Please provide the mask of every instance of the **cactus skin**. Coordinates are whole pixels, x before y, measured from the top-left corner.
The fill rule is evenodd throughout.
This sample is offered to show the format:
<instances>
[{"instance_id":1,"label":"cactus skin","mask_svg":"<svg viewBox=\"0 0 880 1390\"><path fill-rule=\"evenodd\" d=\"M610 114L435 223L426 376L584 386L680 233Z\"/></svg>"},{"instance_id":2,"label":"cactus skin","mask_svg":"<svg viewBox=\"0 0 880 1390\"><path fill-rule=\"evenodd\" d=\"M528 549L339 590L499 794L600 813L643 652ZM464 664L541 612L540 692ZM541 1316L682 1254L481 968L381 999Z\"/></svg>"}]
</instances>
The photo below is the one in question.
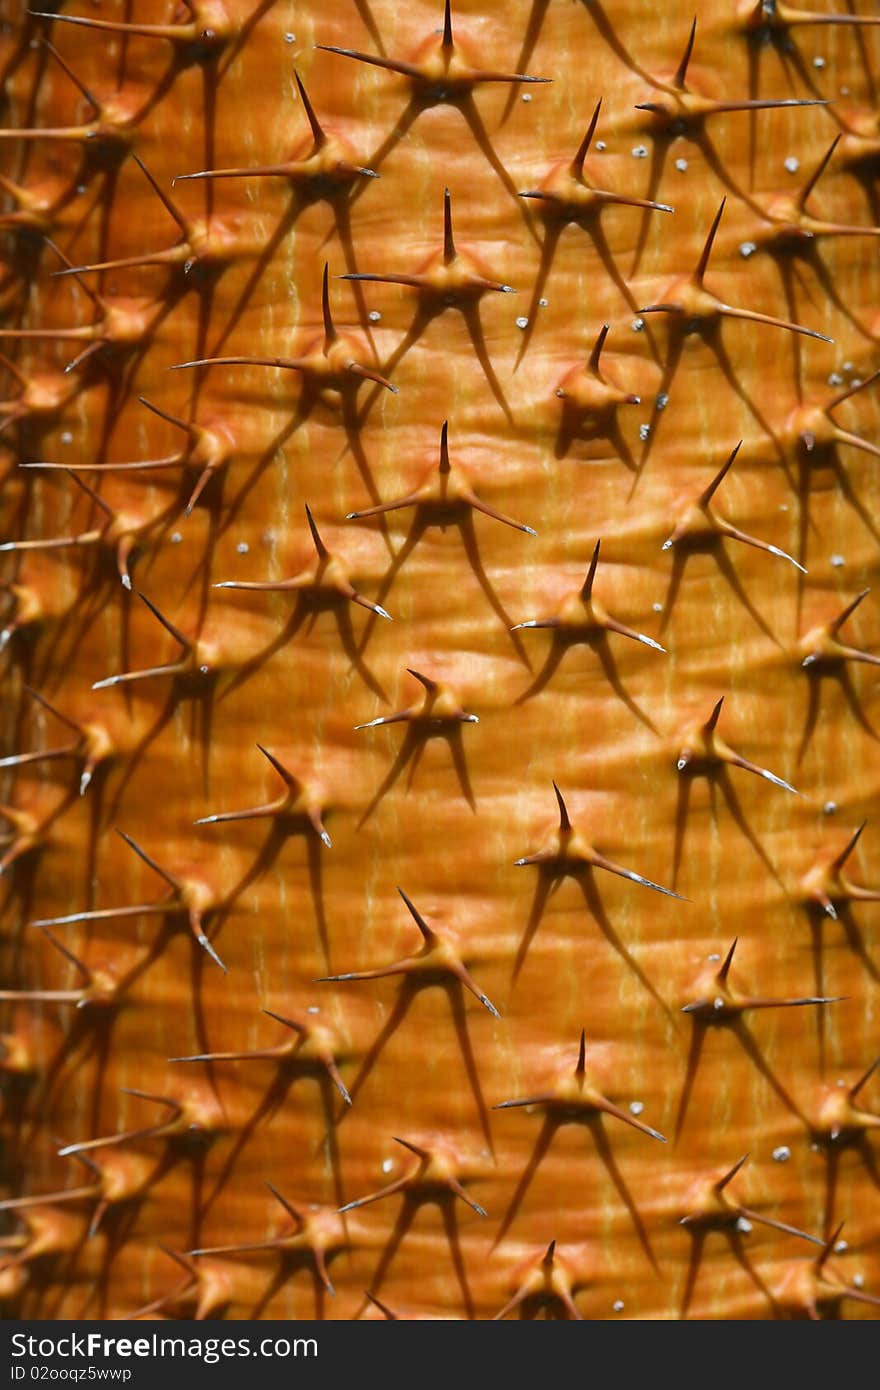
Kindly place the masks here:
<instances>
[{"instance_id":1,"label":"cactus skin","mask_svg":"<svg viewBox=\"0 0 880 1390\"><path fill-rule=\"evenodd\" d=\"M2 36L3 320L4 761L2 874L4 1222L0 1291L10 1317L289 1317L876 1318L878 1304L878 877L871 864L880 773L875 711L877 526L876 97L880 52L868 5L810 13L760 5L508 4L458 0L446 22L438 1L260 5L71 4L56 19L19 14ZM453 67L409 77L340 52ZM725 305L834 339L731 317ZM553 80L474 83L474 72ZM121 22L174 28L121 34Z\"/></svg>"}]
</instances>

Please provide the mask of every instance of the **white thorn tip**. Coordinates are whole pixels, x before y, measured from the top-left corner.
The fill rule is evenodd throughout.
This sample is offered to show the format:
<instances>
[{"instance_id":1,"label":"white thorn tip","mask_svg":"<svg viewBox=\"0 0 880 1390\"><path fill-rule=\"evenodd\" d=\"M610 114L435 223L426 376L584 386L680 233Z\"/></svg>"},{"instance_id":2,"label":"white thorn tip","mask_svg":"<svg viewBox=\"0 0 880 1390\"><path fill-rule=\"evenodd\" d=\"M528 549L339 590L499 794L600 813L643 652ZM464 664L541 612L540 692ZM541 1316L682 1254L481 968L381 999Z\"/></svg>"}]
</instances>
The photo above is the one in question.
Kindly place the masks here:
<instances>
[{"instance_id":1,"label":"white thorn tip","mask_svg":"<svg viewBox=\"0 0 880 1390\"><path fill-rule=\"evenodd\" d=\"M203 934L198 934L196 938L199 944L209 955L226 975L228 972L227 968L214 949L207 937Z\"/></svg>"},{"instance_id":2,"label":"white thorn tip","mask_svg":"<svg viewBox=\"0 0 880 1390\"><path fill-rule=\"evenodd\" d=\"M781 788L796 795L800 793L791 785L768 770L761 769L760 774L764 779Z\"/></svg>"}]
</instances>

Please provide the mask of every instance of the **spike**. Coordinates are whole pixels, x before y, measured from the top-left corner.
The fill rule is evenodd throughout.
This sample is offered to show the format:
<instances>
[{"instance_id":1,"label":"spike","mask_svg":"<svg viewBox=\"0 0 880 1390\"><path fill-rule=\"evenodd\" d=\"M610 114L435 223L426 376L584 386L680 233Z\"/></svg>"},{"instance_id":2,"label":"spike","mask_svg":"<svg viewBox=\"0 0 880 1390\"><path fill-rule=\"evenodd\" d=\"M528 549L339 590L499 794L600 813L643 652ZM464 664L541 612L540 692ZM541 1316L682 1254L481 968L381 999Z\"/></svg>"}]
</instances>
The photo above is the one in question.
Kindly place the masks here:
<instances>
[{"instance_id":1,"label":"spike","mask_svg":"<svg viewBox=\"0 0 880 1390\"><path fill-rule=\"evenodd\" d=\"M600 541L597 539L593 552L588 572L581 590L581 596L585 603L589 603L591 599L594 579L598 562L600 546Z\"/></svg>"},{"instance_id":2,"label":"spike","mask_svg":"<svg viewBox=\"0 0 880 1390\"><path fill-rule=\"evenodd\" d=\"M328 263L324 262L322 285L322 312L324 327L324 350L325 354L329 352L337 337L331 314L329 299L329 283L328 278L329 270Z\"/></svg>"},{"instance_id":3,"label":"spike","mask_svg":"<svg viewBox=\"0 0 880 1390\"><path fill-rule=\"evenodd\" d=\"M748 1159L749 1155L748 1152L741 1156L728 1172L719 1179L715 1185L717 1191L721 1192L737 1174Z\"/></svg>"},{"instance_id":4,"label":"spike","mask_svg":"<svg viewBox=\"0 0 880 1390\"><path fill-rule=\"evenodd\" d=\"M683 54L673 79L673 86L682 91L686 89L686 76L694 45L697 20L695 15L693 19L687 43Z\"/></svg>"},{"instance_id":5,"label":"spike","mask_svg":"<svg viewBox=\"0 0 880 1390\"><path fill-rule=\"evenodd\" d=\"M720 223L726 204L726 196L723 197L708 234L701 253L694 276L695 281L698 286L702 286L708 263Z\"/></svg>"},{"instance_id":6,"label":"spike","mask_svg":"<svg viewBox=\"0 0 880 1390\"><path fill-rule=\"evenodd\" d=\"M701 504L705 506L711 502L713 496L731 468L737 456L742 445L741 439L733 449L725 463L702 493L700 499Z\"/></svg>"},{"instance_id":7,"label":"spike","mask_svg":"<svg viewBox=\"0 0 880 1390\"><path fill-rule=\"evenodd\" d=\"M327 143L327 137L318 120L298 71L294 68L294 75L297 86L312 133L316 150L320 149Z\"/></svg>"},{"instance_id":8,"label":"spike","mask_svg":"<svg viewBox=\"0 0 880 1390\"><path fill-rule=\"evenodd\" d=\"M602 98L599 98L596 104L585 134L570 167L571 176L580 181L584 176L584 164L598 120L602 104Z\"/></svg>"},{"instance_id":9,"label":"spike","mask_svg":"<svg viewBox=\"0 0 880 1390\"><path fill-rule=\"evenodd\" d=\"M442 46L447 49L451 49L454 43L453 38L451 16L451 0L444 0L444 21L442 42Z\"/></svg>"},{"instance_id":10,"label":"spike","mask_svg":"<svg viewBox=\"0 0 880 1390\"><path fill-rule=\"evenodd\" d=\"M709 718L704 725L705 730L710 733L714 731L717 725L724 702L723 696L718 699Z\"/></svg>"},{"instance_id":11,"label":"spike","mask_svg":"<svg viewBox=\"0 0 880 1390\"><path fill-rule=\"evenodd\" d=\"M738 938L734 938L720 971L718 973L718 979L722 982L726 982L737 944Z\"/></svg>"},{"instance_id":12,"label":"spike","mask_svg":"<svg viewBox=\"0 0 880 1390\"><path fill-rule=\"evenodd\" d=\"M558 786L554 780L553 787L559 809L560 817L560 823L559 828L561 833L565 834L571 832L572 826L568 813L566 805Z\"/></svg>"},{"instance_id":13,"label":"spike","mask_svg":"<svg viewBox=\"0 0 880 1390\"><path fill-rule=\"evenodd\" d=\"M450 193L448 188L444 188L444 238L443 259L446 266L452 265L457 258L456 250L453 236Z\"/></svg>"}]
</instances>

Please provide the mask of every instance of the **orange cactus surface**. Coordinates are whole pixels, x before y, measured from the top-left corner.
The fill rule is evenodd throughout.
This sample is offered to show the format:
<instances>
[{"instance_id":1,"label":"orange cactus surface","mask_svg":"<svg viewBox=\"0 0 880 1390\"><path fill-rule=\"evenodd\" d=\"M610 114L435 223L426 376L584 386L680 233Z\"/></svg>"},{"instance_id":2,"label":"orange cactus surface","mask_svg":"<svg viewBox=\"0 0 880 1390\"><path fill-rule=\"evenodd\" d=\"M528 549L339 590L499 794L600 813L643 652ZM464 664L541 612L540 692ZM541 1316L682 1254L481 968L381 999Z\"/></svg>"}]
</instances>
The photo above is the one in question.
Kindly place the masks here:
<instances>
[{"instance_id":1,"label":"orange cactus surface","mask_svg":"<svg viewBox=\"0 0 880 1390\"><path fill-rule=\"evenodd\" d=\"M631 0L417 0L403 10L386 0L67 0L43 15L21 8L0 32L0 396L3 727L0 1293L11 1318L875 1319L880 1306L878 813L878 293L880 17L868 0L638 4Z\"/></svg>"}]
</instances>

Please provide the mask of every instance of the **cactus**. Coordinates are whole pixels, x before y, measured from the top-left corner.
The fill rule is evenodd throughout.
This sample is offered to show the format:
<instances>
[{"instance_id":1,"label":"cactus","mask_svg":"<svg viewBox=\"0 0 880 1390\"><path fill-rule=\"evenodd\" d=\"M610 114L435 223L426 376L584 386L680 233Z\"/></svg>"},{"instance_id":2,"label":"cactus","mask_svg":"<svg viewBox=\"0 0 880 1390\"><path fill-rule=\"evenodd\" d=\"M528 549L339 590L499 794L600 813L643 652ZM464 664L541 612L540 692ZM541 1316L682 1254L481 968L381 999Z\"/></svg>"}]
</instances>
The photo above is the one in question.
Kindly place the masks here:
<instances>
[{"instance_id":1,"label":"cactus","mask_svg":"<svg viewBox=\"0 0 880 1390\"><path fill-rule=\"evenodd\" d=\"M385 0L70 3L55 12L19 11L1 36L3 562L2 955L3 1307L11 1317L768 1319L877 1316L878 878L871 866L880 771L872 670L877 664L877 313L879 19L862 0L709 5L421 0L402 14Z\"/></svg>"}]
</instances>

